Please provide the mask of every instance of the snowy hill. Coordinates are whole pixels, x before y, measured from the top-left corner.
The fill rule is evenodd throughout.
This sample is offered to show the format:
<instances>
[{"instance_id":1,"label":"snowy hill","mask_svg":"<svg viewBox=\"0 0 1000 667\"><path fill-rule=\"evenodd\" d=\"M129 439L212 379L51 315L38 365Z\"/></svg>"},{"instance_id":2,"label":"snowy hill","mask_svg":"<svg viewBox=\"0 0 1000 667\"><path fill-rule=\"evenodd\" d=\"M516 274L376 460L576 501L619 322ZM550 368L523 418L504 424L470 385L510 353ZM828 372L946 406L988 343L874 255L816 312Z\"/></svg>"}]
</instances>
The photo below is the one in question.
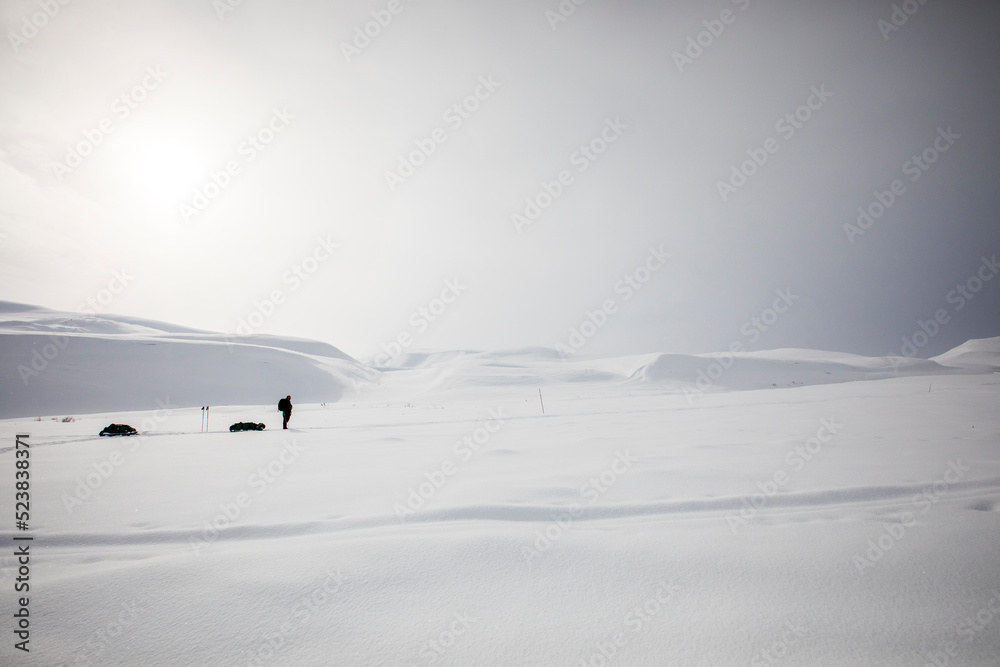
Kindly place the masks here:
<instances>
[{"instance_id":1,"label":"snowy hill","mask_svg":"<svg viewBox=\"0 0 1000 667\"><path fill-rule=\"evenodd\" d=\"M979 367L947 366L929 360L894 357L867 357L849 354L797 349L781 349L758 352L746 352L733 355L662 355L638 371L639 375L653 383L667 385L674 383L693 385L701 391L710 389L742 390L815 385L857 381L867 381L899 377L981 372L987 370Z\"/></svg>"},{"instance_id":2,"label":"snowy hill","mask_svg":"<svg viewBox=\"0 0 1000 667\"><path fill-rule=\"evenodd\" d=\"M0 418L148 409L167 401L173 406L272 404L288 393L301 402L335 402L361 379L370 378L374 372L329 344L309 340L260 335L242 337L200 331L164 323L119 316L71 314L6 302L0 305Z\"/></svg>"},{"instance_id":3,"label":"snowy hill","mask_svg":"<svg viewBox=\"0 0 1000 667\"><path fill-rule=\"evenodd\" d=\"M495 351L409 352L376 369L356 361L332 345L318 341L265 335L236 336L196 330L166 323L121 316L69 313L0 301L0 418L149 409L164 401L179 407L210 405L269 405L287 393L300 403L332 403L382 374L404 374L407 379L402 385L422 392L577 383L623 384L637 391L705 392L793 387L901 377L985 373L1000 369L1000 337L971 341L931 360L863 356L812 350L787 349L724 355L647 354L604 358L564 357L552 348L537 347Z\"/></svg>"},{"instance_id":4,"label":"snowy hill","mask_svg":"<svg viewBox=\"0 0 1000 667\"><path fill-rule=\"evenodd\" d=\"M672 390L677 392L764 389L875 380L903 377L987 373L1000 366L1000 338L970 342L932 360L897 357L867 357L853 354L802 349L783 349L732 354L645 354L606 358L568 357L551 348L528 348L490 352L480 351L414 352L400 355L379 369L385 372L408 371L411 378L419 375L426 388L447 389L485 385L514 385L543 386L555 383L593 382L626 383L635 389Z\"/></svg>"},{"instance_id":5,"label":"snowy hill","mask_svg":"<svg viewBox=\"0 0 1000 667\"><path fill-rule=\"evenodd\" d=\"M982 339L972 339L940 355L930 358L935 362L944 366L958 367L968 369L978 368L983 370L1000 371L1000 337Z\"/></svg>"},{"instance_id":6,"label":"snowy hill","mask_svg":"<svg viewBox=\"0 0 1000 667\"><path fill-rule=\"evenodd\" d=\"M534 347L490 352L482 351L415 352L398 356L388 365L378 368L386 374L403 371L409 377L419 377L425 388L443 390L503 385L543 386L554 383L597 382L626 382L640 366L656 355L644 355L593 359L585 358L565 358L552 348Z\"/></svg>"}]
</instances>

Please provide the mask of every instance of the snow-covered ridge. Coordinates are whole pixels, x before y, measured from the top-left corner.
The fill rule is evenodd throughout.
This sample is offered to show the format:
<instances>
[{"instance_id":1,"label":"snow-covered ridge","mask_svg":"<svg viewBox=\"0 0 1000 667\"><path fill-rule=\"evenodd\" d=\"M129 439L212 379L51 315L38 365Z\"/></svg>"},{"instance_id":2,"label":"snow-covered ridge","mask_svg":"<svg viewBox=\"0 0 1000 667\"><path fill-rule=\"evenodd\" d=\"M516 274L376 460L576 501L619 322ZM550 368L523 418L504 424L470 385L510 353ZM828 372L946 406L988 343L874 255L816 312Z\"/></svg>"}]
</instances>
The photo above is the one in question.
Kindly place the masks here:
<instances>
[{"instance_id":1,"label":"snow-covered ridge","mask_svg":"<svg viewBox=\"0 0 1000 667\"><path fill-rule=\"evenodd\" d=\"M0 418L156 408L163 402L175 407L206 405L270 404L288 393L301 402L336 402L348 389L376 374L332 345L312 340L264 335L240 336L200 331L170 324L121 316L66 313L0 301Z\"/></svg>"},{"instance_id":2,"label":"snow-covered ridge","mask_svg":"<svg viewBox=\"0 0 1000 667\"><path fill-rule=\"evenodd\" d=\"M9 302L0 302L0 333L39 333L63 336L73 335L153 337L164 340L186 340L198 342L216 342L253 344L299 352L306 354L354 361L350 357L337 348L327 343L306 339L258 334L244 336L205 331L153 320L116 315L73 313L64 313L43 308Z\"/></svg>"},{"instance_id":3,"label":"snow-covered ridge","mask_svg":"<svg viewBox=\"0 0 1000 667\"><path fill-rule=\"evenodd\" d=\"M337 402L346 391L386 373L401 387L417 392L458 390L492 386L539 386L580 382L616 384L664 392L697 392L781 388L913 376L989 373L1000 369L1000 338L973 340L931 360L865 356L813 350L785 349L735 354L645 354L605 358L565 357L552 348L533 347L496 351L408 352L375 369L320 341L265 335L238 336L197 330L162 322L121 316L69 313L0 301L0 397L0 418L7 417L149 409L168 399L173 406L224 405L267 405L288 394L301 403Z\"/></svg>"},{"instance_id":4,"label":"snow-covered ridge","mask_svg":"<svg viewBox=\"0 0 1000 667\"><path fill-rule=\"evenodd\" d=\"M982 339L972 339L946 352L930 359L942 365L967 368L978 367L1000 371L1000 336Z\"/></svg>"},{"instance_id":5,"label":"snow-covered ridge","mask_svg":"<svg viewBox=\"0 0 1000 667\"><path fill-rule=\"evenodd\" d=\"M540 385L570 382L617 382L669 391L747 390L803 386L904 377L980 373L1000 370L1000 337L968 342L950 352L930 360L898 357L869 357L846 353L793 348L731 354L644 354L605 358L567 357L550 348L528 348L487 352L481 351L413 352L396 357L379 370L390 372L407 371L419 376L426 386L451 390L464 385Z\"/></svg>"}]
</instances>

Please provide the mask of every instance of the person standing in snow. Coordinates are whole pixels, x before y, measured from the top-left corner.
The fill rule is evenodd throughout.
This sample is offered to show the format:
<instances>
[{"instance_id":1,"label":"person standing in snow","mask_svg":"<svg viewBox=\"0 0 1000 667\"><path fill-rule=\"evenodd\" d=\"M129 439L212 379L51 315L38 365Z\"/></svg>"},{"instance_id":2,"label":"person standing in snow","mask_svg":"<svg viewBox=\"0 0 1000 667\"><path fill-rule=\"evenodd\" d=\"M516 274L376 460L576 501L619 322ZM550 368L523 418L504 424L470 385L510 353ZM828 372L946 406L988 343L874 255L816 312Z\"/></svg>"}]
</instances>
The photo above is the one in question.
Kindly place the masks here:
<instances>
[{"instance_id":1,"label":"person standing in snow","mask_svg":"<svg viewBox=\"0 0 1000 667\"><path fill-rule=\"evenodd\" d=\"M292 410L291 396L290 395L285 398L281 399L278 404L278 409L283 413L283 429L287 429L287 426Z\"/></svg>"}]
</instances>

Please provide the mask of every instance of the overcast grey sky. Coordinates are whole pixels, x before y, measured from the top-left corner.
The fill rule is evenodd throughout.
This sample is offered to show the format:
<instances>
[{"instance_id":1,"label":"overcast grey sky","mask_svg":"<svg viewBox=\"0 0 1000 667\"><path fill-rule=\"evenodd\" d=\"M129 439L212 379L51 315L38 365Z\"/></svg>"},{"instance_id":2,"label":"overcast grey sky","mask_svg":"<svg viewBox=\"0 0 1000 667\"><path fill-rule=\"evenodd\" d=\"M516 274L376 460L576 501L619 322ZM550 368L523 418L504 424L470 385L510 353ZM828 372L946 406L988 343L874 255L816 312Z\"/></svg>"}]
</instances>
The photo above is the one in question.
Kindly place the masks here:
<instances>
[{"instance_id":1,"label":"overcast grey sky","mask_svg":"<svg viewBox=\"0 0 1000 667\"><path fill-rule=\"evenodd\" d=\"M0 298L67 310L88 309L158 319L211 330L299 335L329 342L358 357L371 357L400 336L409 350L570 345L575 327L583 354L715 351L739 341L748 348L809 347L872 354L895 352L925 324L913 353L928 357L973 337L1000 336L1000 283L989 260L1000 251L1000 4L980 1L614 2L603 0L444 1L100 0L0 1ZM872 217L858 225L859 206Z\"/></svg>"}]
</instances>

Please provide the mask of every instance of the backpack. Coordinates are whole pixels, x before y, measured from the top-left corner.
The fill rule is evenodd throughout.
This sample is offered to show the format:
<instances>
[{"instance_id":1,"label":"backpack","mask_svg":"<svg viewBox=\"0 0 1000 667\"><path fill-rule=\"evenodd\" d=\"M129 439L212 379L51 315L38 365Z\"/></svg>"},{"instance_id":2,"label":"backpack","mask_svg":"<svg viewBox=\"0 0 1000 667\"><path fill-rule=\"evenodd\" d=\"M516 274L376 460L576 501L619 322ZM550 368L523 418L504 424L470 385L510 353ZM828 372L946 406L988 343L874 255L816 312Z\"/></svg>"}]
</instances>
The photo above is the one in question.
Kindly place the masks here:
<instances>
[{"instance_id":1,"label":"backpack","mask_svg":"<svg viewBox=\"0 0 1000 667\"><path fill-rule=\"evenodd\" d=\"M261 431L266 429L265 424L262 423L246 422L233 423L229 428L230 432L245 431Z\"/></svg>"},{"instance_id":2,"label":"backpack","mask_svg":"<svg viewBox=\"0 0 1000 667\"><path fill-rule=\"evenodd\" d=\"M120 424L110 424L101 431L99 435L102 436L123 436L136 435L137 433L136 429L128 425Z\"/></svg>"}]
</instances>

